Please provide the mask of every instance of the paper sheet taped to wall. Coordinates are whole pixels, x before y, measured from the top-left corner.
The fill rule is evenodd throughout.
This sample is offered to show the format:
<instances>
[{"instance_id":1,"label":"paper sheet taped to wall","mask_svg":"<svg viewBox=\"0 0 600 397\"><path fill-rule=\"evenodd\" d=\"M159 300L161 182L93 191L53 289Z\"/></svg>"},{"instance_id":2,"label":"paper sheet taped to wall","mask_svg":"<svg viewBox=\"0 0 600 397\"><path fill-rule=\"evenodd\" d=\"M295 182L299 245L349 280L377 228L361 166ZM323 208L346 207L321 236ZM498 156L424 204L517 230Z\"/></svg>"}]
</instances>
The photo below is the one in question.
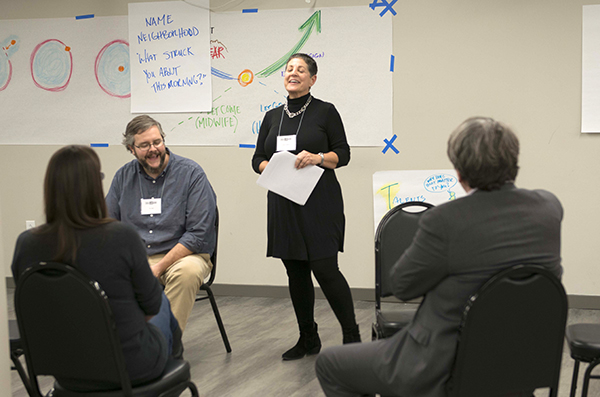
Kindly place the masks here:
<instances>
[{"instance_id":1,"label":"paper sheet taped to wall","mask_svg":"<svg viewBox=\"0 0 600 397\"><path fill-rule=\"evenodd\" d=\"M283 85L282 71L291 50L304 52L314 57L319 67L317 83L310 90L315 97L334 104L342 117L349 144L353 146L384 146L384 139L392 135L392 72L388 69L392 49L392 21L365 7L348 7L271 10L243 14L239 12L211 13L210 28L210 76L213 96L210 112L161 113L152 115L162 124L169 145L192 145L233 146L256 143L257 135L266 112L284 103L287 95ZM0 130L0 144L87 144L98 141L120 146L125 125L135 116L131 114L130 64L140 63L136 50L130 60L129 49L128 17L120 16L77 20L73 18L17 20L2 20L0 63L0 116L3 124ZM143 67L156 76L148 81L149 86L160 80L165 85L158 69L149 69L150 63L143 62ZM170 66L163 74L174 73L175 64ZM153 32L166 30L155 26ZM32 79L32 69L36 78L37 86ZM172 92L185 92L183 87ZM166 75L167 82L174 78Z\"/></svg>"},{"instance_id":2,"label":"paper sheet taped to wall","mask_svg":"<svg viewBox=\"0 0 600 397\"><path fill-rule=\"evenodd\" d=\"M582 108L581 133L600 133L600 5L583 5L582 48Z\"/></svg>"},{"instance_id":3,"label":"paper sheet taped to wall","mask_svg":"<svg viewBox=\"0 0 600 397\"><path fill-rule=\"evenodd\" d=\"M131 113L157 113L210 112L212 108L212 94L210 54L210 25L208 9L188 4L182 1L168 1L170 2L129 3L128 23L129 28L131 92Z\"/></svg>"}]
</instances>

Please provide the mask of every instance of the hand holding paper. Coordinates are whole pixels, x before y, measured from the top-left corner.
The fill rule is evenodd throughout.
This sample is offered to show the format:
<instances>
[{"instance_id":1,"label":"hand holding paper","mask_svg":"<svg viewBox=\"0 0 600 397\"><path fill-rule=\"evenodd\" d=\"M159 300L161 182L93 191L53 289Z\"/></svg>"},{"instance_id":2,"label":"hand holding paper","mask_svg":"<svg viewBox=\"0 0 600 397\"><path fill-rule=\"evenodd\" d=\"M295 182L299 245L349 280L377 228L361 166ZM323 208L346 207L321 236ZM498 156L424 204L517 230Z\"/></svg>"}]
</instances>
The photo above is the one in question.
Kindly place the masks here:
<instances>
[{"instance_id":1,"label":"hand holding paper","mask_svg":"<svg viewBox=\"0 0 600 397\"><path fill-rule=\"evenodd\" d=\"M295 169L296 156L289 152L283 151L274 154L269 161L268 165L259 177L257 181L258 185L282 196L300 205L305 204L324 171L322 168L312 165L299 169Z\"/></svg>"}]
</instances>

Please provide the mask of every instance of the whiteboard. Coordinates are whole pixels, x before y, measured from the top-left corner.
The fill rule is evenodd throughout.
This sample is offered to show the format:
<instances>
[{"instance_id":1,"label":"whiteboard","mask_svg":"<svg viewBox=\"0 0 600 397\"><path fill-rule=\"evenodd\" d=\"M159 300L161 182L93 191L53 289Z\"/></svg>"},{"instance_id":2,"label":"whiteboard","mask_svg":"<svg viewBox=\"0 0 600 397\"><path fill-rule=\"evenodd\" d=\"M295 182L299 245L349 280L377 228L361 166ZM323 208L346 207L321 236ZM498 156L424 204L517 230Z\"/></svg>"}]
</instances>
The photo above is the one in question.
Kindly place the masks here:
<instances>
[{"instance_id":1,"label":"whiteboard","mask_svg":"<svg viewBox=\"0 0 600 397\"><path fill-rule=\"evenodd\" d=\"M581 128L581 133L596 133L600 132L600 28L600 5L583 5L582 34L582 105Z\"/></svg>"},{"instance_id":2,"label":"whiteboard","mask_svg":"<svg viewBox=\"0 0 600 397\"><path fill-rule=\"evenodd\" d=\"M314 9L270 10L248 13L211 13L212 109L210 113L153 114L167 134L167 143L178 145L251 145L255 143L262 118L266 111L282 104L286 96L283 84L281 62L292 49L312 54L319 64L318 80L311 90L314 96L335 105L342 117L350 144L354 146L384 146L384 139L392 136L392 24L389 16L382 17L366 6ZM0 109L3 125L0 134L0 144L79 144L102 143L118 145L126 125L133 116L130 112L131 102L123 72L117 76L98 76L98 63L121 62L125 73L130 69L122 55L128 43L127 17L101 17L79 20L73 18L2 21L2 43L13 40L17 43L0 54L0 94L3 105ZM45 43L42 48L56 55L64 71L44 88L33 82L31 61L36 47L51 39L52 45ZM101 84L102 78L119 83L111 88ZM10 78L2 85L2 70L10 70ZM37 67L44 71L54 70L42 62ZM114 49L114 60L107 56L107 49Z\"/></svg>"},{"instance_id":3,"label":"whiteboard","mask_svg":"<svg viewBox=\"0 0 600 397\"><path fill-rule=\"evenodd\" d=\"M408 202L426 202L437 206L446 202L465 196L466 193L459 182L456 171L451 169L443 170L415 170L393 171L380 171L373 174L373 184L374 230L375 234L380 221L389 210L400 204Z\"/></svg>"}]
</instances>

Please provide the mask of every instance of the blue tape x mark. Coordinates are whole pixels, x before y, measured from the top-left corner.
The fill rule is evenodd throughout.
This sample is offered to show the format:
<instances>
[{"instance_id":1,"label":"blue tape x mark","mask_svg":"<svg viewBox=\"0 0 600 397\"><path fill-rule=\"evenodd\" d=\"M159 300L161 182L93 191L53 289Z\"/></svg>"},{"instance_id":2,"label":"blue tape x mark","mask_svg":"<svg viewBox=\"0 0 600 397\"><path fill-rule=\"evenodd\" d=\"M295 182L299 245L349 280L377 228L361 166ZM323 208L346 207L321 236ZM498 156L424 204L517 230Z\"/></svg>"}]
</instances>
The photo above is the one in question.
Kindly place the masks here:
<instances>
[{"instance_id":1,"label":"blue tape x mark","mask_svg":"<svg viewBox=\"0 0 600 397\"><path fill-rule=\"evenodd\" d=\"M376 7L385 7L383 11L380 13L380 17L383 17L384 14L389 11L390 12L395 16L397 14L393 7L397 0L392 0L389 4L387 0L375 0L368 6L372 9L375 10Z\"/></svg>"},{"instance_id":2,"label":"blue tape x mark","mask_svg":"<svg viewBox=\"0 0 600 397\"><path fill-rule=\"evenodd\" d=\"M382 151L383 155L384 154L386 153L388 149L390 149L397 154L399 154L399 150L397 149L393 146L393 142L396 140L397 136L395 133L391 139L391 140L384 139L384 141L386 144L385 148Z\"/></svg>"}]
</instances>

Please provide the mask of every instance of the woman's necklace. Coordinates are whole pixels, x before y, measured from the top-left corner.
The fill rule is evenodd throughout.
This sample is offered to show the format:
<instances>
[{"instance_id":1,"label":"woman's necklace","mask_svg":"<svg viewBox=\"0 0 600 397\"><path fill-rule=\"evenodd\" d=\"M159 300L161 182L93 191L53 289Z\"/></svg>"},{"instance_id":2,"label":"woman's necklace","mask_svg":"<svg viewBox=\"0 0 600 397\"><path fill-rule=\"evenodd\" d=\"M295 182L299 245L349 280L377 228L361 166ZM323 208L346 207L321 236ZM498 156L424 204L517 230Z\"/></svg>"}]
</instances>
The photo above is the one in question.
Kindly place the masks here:
<instances>
[{"instance_id":1,"label":"woman's necklace","mask_svg":"<svg viewBox=\"0 0 600 397\"><path fill-rule=\"evenodd\" d=\"M289 111L287 101L285 105L284 104L284 109L287 114L289 118L293 118L299 115L304 112L309 104L310 104L312 97L310 94L306 102L300 110L296 112L292 113Z\"/></svg>"}]
</instances>

